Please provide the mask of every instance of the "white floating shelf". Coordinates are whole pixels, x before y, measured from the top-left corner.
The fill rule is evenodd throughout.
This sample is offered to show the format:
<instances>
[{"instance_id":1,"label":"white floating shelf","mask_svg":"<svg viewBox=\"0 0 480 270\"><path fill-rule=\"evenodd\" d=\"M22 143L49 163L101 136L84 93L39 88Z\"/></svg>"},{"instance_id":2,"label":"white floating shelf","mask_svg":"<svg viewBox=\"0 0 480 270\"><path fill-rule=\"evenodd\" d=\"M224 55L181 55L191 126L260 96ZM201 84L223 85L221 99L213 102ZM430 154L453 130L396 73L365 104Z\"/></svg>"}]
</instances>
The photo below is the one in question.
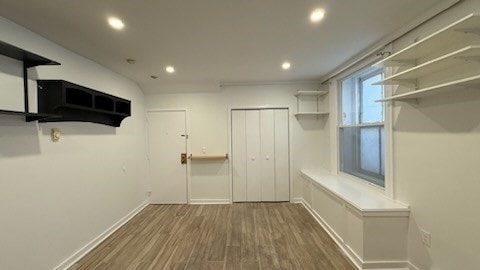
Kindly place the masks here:
<instances>
[{"instance_id":1,"label":"white floating shelf","mask_svg":"<svg viewBox=\"0 0 480 270\"><path fill-rule=\"evenodd\" d=\"M219 155L196 155L190 154L188 158L192 160L222 160L229 159L228 154L227 152L227 154Z\"/></svg>"},{"instance_id":2,"label":"white floating shelf","mask_svg":"<svg viewBox=\"0 0 480 270\"><path fill-rule=\"evenodd\" d=\"M411 64L415 65L418 59L428 55L433 51L437 51L439 47L449 44L461 37L459 34L469 34L480 35L480 15L475 13L467 16L434 33L419 41L397 52L375 64L377 66L385 67L394 66L400 66L406 64Z\"/></svg>"},{"instance_id":3,"label":"white floating shelf","mask_svg":"<svg viewBox=\"0 0 480 270\"><path fill-rule=\"evenodd\" d=\"M452 90L455 86L464 87L480 86L480 75L458 80L421 89L397 95L392 96L381 100L377 100L377 102L383 102L399 100L413 100L422 97L435 94L441 91L445 91Z\"/></svg>"},{"instance_id":4,"label":"white floating shelf","mask_svg":"<svg viewBox=\"0 0 480 270\"><path fill-rule=\"evenodd\" d=\"M294 116L314 116L327 115L330 113L328 112L299 112L294 114L296 115Z\"/></svg>"},{"instance_id":5,"label":"white floating shelf","mask_svg":"<svg viewBox=\"0 0 480 270\"><path fill-rule=\"evenodd\" d=\"M328 91L310 90L300 90L296 92L294 96L298 97L299 96L322 96L328 94Z\"/></svg>"},{"instance_id":6,"label":"white floating shelf","mask_svg":"<svg viewBox=\"0 0 480 270\"><path fill-rule=\"evenodd\" d=\"M444 70L457 64L461 61L475 61L480 62L480 46L476 45L474 46L469 46L424 63L422 64L406 70L395 74L395 75L388 77L379 82L373 84L378 85L393 85L398 84L402 81L407 81L415 80L423 76L436 72L440 70Z\"/></svg>"}]
</instances>

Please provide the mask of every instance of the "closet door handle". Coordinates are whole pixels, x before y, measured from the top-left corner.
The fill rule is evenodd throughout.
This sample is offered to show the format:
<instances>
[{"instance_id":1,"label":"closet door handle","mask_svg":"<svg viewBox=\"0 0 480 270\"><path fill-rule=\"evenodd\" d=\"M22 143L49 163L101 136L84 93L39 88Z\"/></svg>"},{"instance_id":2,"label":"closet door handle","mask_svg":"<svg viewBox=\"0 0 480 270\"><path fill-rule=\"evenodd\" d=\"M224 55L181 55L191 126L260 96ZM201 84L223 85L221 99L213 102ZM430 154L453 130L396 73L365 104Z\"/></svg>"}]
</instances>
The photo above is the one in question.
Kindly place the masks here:
<instances>
[{"instance_id":1,"label":"closet door handle","mask_svg":"<svg viewBox=\"0 0 480 270\"><path fill-rule=\"evenodd\" d=\"M270 160L270 156L268 154L266 157L266 160Z\"/></svg>"},{"instance_id":2,"label":"closet door handle","mask_svg":"<svg viewBox=\"0 0 480 270\"><path fill-rule=\"evenodd\" d=\"M251 158L252 161L255 161L256 159L255 155L254 157L253 155Z\"/></svg>"}]
</instances>

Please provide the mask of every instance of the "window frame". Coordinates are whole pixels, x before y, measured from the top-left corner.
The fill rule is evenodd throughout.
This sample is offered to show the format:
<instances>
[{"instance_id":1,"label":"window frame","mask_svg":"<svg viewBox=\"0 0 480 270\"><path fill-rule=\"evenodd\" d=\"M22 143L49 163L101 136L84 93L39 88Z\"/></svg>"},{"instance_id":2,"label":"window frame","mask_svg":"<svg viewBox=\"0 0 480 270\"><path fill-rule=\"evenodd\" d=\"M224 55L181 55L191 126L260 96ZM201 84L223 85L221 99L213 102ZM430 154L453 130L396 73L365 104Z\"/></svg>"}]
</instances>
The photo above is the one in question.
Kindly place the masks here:
<instances>
[{"instance_id":1,"label":"window frame","mask_svg":"<svg viewBox=\"0 0 480 270\"><path fill-rule=\"evenodd\" d=\"M389 121L391 112L389 104L384 104L382 111L383 118L383 122L362 123L363 112L362 103L363 82L377 75L381 74L383 79L386 75L387 71L381 68L376 68L366 67L341 78L336 82L337 90L337 98L336 102L338 117L336 123L337 144L336 148L337 154L337 173L341 175L368 185L384 192L391 197L393 197L393 192L390 174L390 167L385 165L391 160L389 156L391 153L390 149L390 145L391 139L387 139L387 136L391 136L390 128L391 126ZM342 128L348 128L348 127L361 129L363 127L379 127L379 133L383 127L384 133L384 142L383 147L384 153L384 159L380 161L380 170L383 169L384 175L383 187L375 177L379 175L366 171L361 168L361 156L359 147L361 143L361 136L358 136L355 146L354 153L360 158L356 159L358 171L357 175L343 171L341 162L342 158L342 147L340 134ZM355 89L353 98L358 106L358 112L355 118L356 124L343 125L343 82L349 79L353 79ZM384 85L383 97L387 96L390 92L390 88ZM382 149L382 144L380 140L379 145L380 156ZM381 135L378 139L381 140Z\"/></svg>"}]
</instances>

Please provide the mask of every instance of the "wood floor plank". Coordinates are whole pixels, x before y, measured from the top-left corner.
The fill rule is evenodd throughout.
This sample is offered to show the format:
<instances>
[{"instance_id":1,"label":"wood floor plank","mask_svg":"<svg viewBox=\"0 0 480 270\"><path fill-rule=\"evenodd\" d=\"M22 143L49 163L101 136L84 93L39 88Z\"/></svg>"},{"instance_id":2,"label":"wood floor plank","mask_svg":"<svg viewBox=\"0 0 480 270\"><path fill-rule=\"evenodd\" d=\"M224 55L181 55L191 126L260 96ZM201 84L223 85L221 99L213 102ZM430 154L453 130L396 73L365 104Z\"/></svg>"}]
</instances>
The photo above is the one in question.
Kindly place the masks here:
<instances>
[{"instance_id":1,"label":"wood floor plank","mask_svg":"<svg viewBox=\"0 0 480 270\"><path fill-rule=\"evenodd\" d=\"M355 268L344 256L331 238L301 205L288 203L238 203L229 205L150 205L74 265L70 270L112 270L125 269L129 270L166 269L225 269L229 270L276 269L300 269L351 270Z\"/></svg>"}]
</instances>

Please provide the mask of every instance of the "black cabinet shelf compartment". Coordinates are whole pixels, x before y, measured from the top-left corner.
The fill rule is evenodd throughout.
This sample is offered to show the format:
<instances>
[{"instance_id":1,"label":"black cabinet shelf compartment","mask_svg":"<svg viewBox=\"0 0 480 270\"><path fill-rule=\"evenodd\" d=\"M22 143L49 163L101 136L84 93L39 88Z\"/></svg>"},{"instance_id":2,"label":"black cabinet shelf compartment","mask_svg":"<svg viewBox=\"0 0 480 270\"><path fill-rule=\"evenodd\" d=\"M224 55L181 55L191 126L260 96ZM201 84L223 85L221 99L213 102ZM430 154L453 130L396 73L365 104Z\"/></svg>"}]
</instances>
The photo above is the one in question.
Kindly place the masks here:
<instances>
[{"instance_id":1,"label":"black cabinet shelf compartment","mask_svg":"<svg viewBox=\"0 0 480 270\"><path fill-rule=\"evenodd\" d=\"M23 62L23 73L24 95L24 112L20 111L0 110L0 114L2 115L25 116L26 122L35 121L45 118L54 118L59 117L56 115L37 113L30 113L29 110L28 87L28 68L44 65L60 65L60 63L54 61L44 57L22 49L7 43L0 41L0 54Z\"/></svg>"},{"instance_id":2,"label":"black cabinet shelf compartment","mask_svg":"<svg viewBox=\"0 0 480 270\"><path fill-rule=\"evenodd\" d=\"M41 122L60 122L71 121L90 122L108 125L110 126L119 127L123 120L131 115L131 101L124 99L82 86L62 80L38 80L38 108L39 112L47 114L59 115L59 117L49 117L38 120Z\"/></svg>"}]
</instances>

